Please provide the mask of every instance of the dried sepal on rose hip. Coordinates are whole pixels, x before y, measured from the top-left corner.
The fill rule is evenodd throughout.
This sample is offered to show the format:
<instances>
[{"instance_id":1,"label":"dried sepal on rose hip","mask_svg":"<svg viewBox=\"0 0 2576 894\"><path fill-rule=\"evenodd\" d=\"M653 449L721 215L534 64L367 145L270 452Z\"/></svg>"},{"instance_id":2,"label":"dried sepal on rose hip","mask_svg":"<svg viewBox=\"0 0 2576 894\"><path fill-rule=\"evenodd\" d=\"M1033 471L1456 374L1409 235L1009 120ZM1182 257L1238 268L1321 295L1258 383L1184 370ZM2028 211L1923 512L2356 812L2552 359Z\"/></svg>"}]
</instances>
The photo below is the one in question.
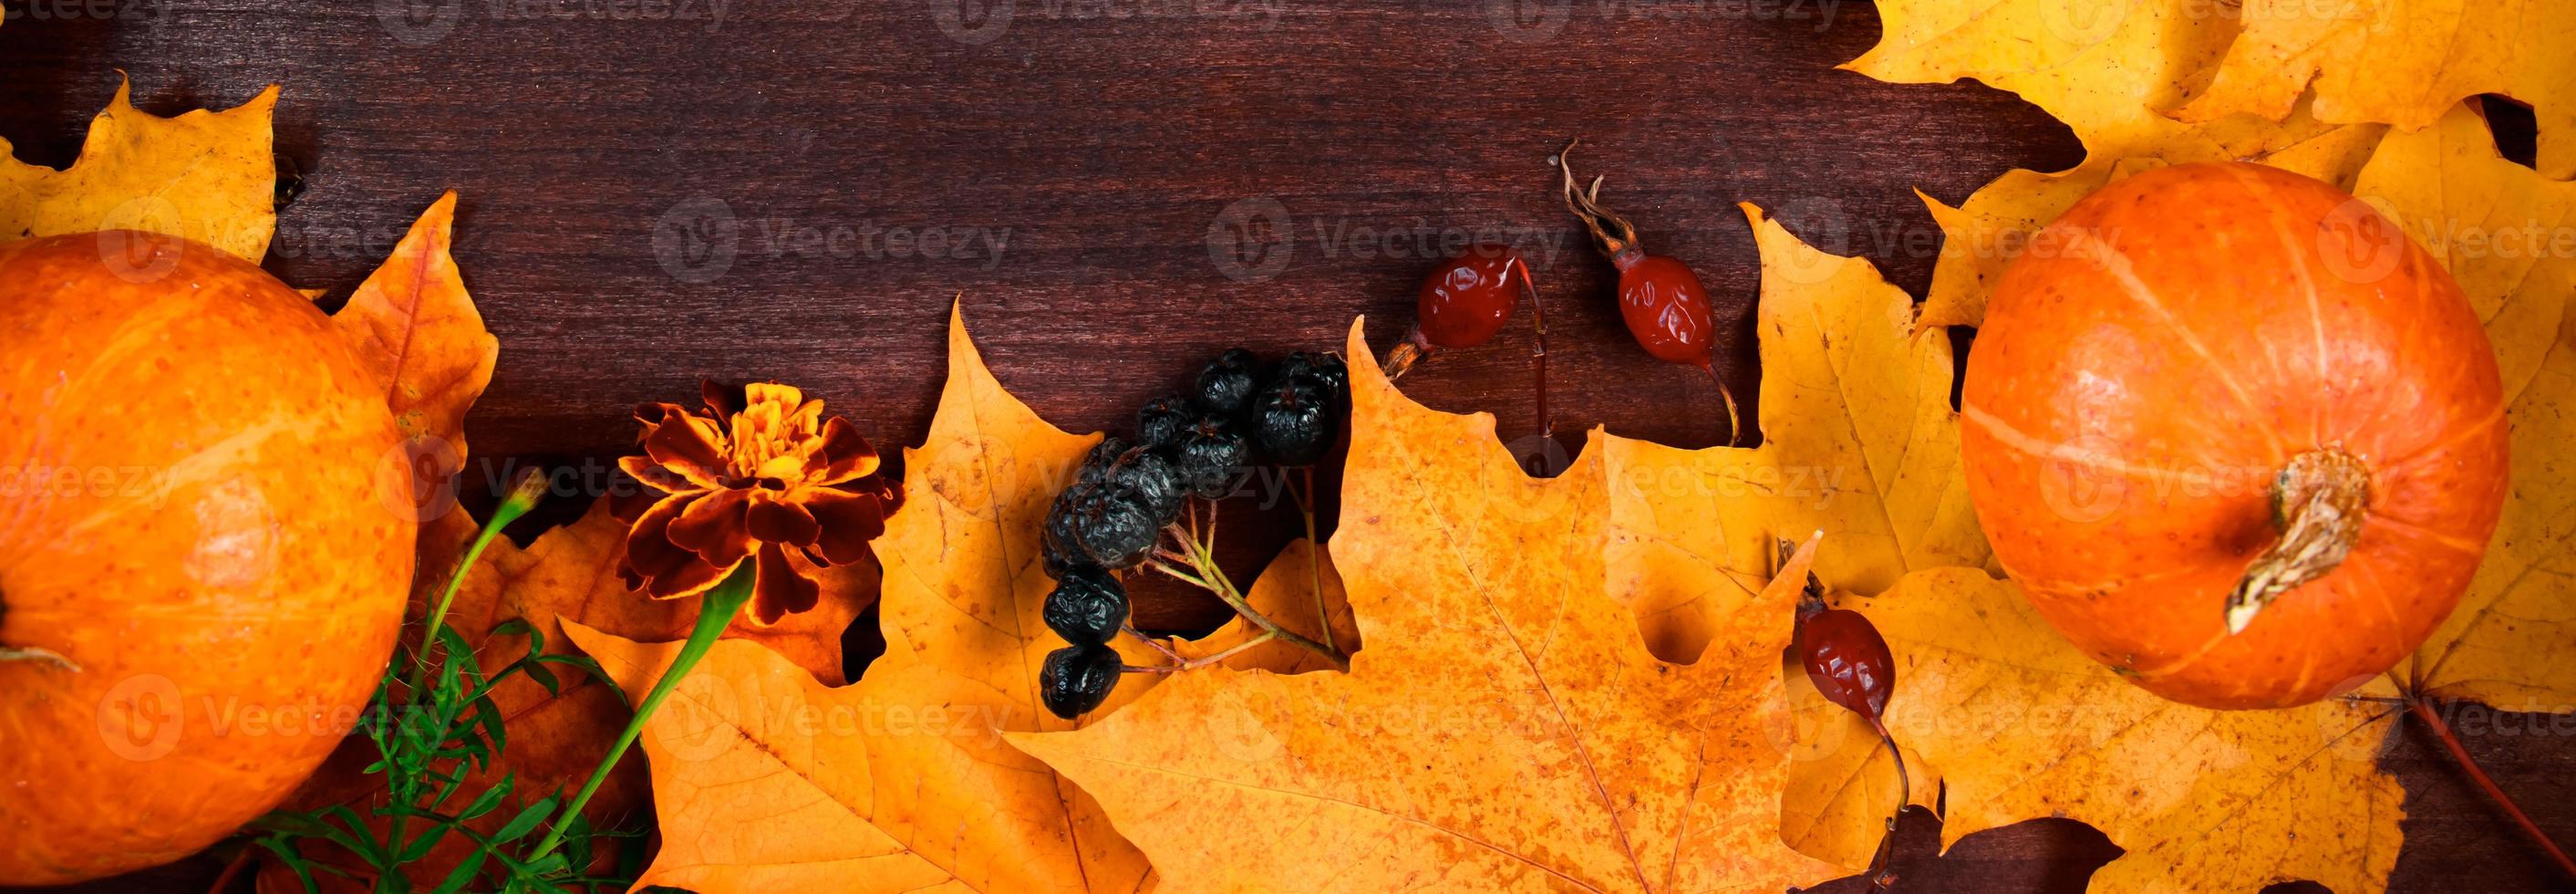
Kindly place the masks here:
<instances>
[{"instance_id":1,"label":"dried sepal on rose hip","mask_svg":"<svg viewBox=\"0 0 2576 894\"><path fill-rule=\"evenodd\" d=\"M619 570L628 585L658 599L693 597L715 586L744 561L753 561L756 575L749 613L754 625L767 626L790 614L812 608L820 598L815 569L866 561L869 542L883 533L885 517L901 503L901 485L881 473L879 453L843 417L824 415L824 404L783 383L754 383L737 390L706 381L701 412L658 401L637 407L644 455L621 457L620 468L647 488L645 500L620 500L620 516L631 524Z\"/></svg>"}]
</instances>

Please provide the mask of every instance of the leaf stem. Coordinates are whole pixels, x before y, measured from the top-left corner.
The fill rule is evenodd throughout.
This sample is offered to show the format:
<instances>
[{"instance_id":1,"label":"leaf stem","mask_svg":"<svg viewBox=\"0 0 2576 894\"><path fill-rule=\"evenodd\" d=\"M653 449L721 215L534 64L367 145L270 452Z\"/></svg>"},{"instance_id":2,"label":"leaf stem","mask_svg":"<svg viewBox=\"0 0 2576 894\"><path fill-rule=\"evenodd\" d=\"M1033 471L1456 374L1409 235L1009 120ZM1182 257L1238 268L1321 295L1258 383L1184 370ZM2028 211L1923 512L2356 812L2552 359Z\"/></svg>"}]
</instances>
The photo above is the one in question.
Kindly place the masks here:
<instances>
[{"instance_id":1,"label":"leaf stem","mask_svg":"<svg viewBox=\"0 0 2576 894\"><path fill-rule=\"evenodd\" d=\"M578 793L567 803L552 828L523 862L534 864L551 854L575 819L639 735L642 727L679 683L709 651L752 595L756 576L754 563L748 561L740 562L726 578L702 596L698 617L691 633L674 660L635 709L634 715Z\"/></svg>"},{"instance_id":2,"label":"leaf stem","mask_svg":"<svg viewBox=\"0 0 2576 894\"><path fill-rule=\"evenodd\" d=\"M2576 862L2541 830L2475 761L2449 726L2424 698L2411 696L2407 701L2408 711L2428 726L2467 775L2536 844L2561 872L2576 879Z\"/></svg>"},{"instance_id":3,"label":"leaf stem","mask_svg":"<svg viewBox=\"0 0 2576 894\"><path fill-rule=\"evenodd\" d=\"M256 853L250 846L245 846L241 852L228 862L208 890L208 894L226 894L234 885L240 874L251 862Z\"/></svg>"}]
</instances>

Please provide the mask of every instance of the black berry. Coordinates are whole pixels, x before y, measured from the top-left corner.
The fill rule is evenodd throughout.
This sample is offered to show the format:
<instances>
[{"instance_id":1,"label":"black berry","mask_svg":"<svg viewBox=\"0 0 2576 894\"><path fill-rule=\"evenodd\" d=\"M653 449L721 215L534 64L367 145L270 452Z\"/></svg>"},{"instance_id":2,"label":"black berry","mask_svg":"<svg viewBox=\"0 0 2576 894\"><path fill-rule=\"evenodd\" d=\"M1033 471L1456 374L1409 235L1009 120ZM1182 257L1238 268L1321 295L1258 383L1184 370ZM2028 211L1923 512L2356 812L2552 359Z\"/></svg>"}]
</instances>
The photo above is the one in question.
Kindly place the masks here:
<instances>
[{"instance_id":1,"label":"black berry","mask_svg":"<svg viewBox=\"0 0 2576 894\"><path fill-rule=\"evenodd\" d=\"M1117 634L1129 616L1130 606L1125 590L1113 574L1096 567L1081 567L1063 575L1043 604L1042 615L1047 626L1068 642L1077 645L1104 644Z\"/></svg>"},{"instance_id":2,"label":"black berry","mask_svg":"<svg viewBox=\"0 0 2576 894\"><path fill-rule=\"evenodd\" d=\"M1127 444L1116 437L1105 437L1087 453L1077 473L1077 483L1086 485L1098 482L1128 449Z\"/></svg>"},{"instance_id":3,"label":"black berry","mask_svg":"<svg viewBox=\"0 0 2576 894\"><path fill-rule=\"evenodd\" d=\"M1094 564L1083 551L1075 531L1074 500L1081 485L1060 493L1051 506L1042 527L1041 552L1043 570L1051 578L1061 579L1073 569Z\"/></svg>"},{"instance_id":4,"label":"black berry","mask_svg":"<svg viewBox=\"0 0 2576 894\"><path fill-rule=\"evenodd\" d=\"M1337 355L1328 353L1299 351L1289 354L1277 368L1276 377L1281 380L1296 379L1311 379L1328 402L1338 404L1348 397L1348 372L1343 360Z\"/></svg>"},{"instance_id":5,"label":"black berry","mask_svg":"<svg viewBox=\"0 0 2576 894\"><path fill-rule=\"evenodd\" d=\"M1259 393L1252 410L1253 438L1262 453L1287 466L1311 466L1328 451L1339 434L1338 420L1331 403L1319 390L1320 383L1310 377L1284 377Z\"/></svg>"},{"instance_id":6,"label":"black berry","mask_svg":"<svg viewBox=\"0 0 2576 894\"><path fill-rule=\"evenodd\" d=\"M1102 478L1103 483L1131 494L1143 504L1158 526L1171 524L1178 517L1187 495L1172 462L1163 451L1137 447L1132 448L1115 463Z\"/></svg>"},{"instance_id":7,"label":"black berry","mask_svg":"<svg viewBox=\"0 0 2576 894\"><path fill-rule=\"evenodd\" d=\"M1143 560L1158 538L1161 525L1139 495L1105 481L1091 485L1079 485L1072 491L1071 526L1073 538L1081 553L1103 568L1121 569L1135 566Z\"/></svg>"},{"instance_id":8,"label":"black berry","mask_svg":"<svg viewBox=\"0 0 2576 894\"><path fill-rule=\"evenodd\" d=\"M1044 661L1040 678L1041 700L1049 711L1062 718L1073 719L1098 707L1116 685L1122 670L1122 660L1114 649L1100 644L1067 646L1050 652Z\"/></svg>"},{"instance_id":9,"label":"black berry","mask_svg":"<svg viewBox=\"0 0 2576 894\"><path fill-rule=\"evenodd\" d=\"M1207 499L1220 499L1229 490L1237 470L1246 465L1249 459L1249 446L1243 436L1235 432L1223 417L1203 416L1185 431L1176 450L1176 463L1179 477L1192 493Z\"/></svg>"},{"instance_id":10,"label":"black berry","mask_svg":"<svg viewBox=\"0 0 2576 894\"><path fill-rule=\"evenodd\" d=\"M1182 432L1198 416L1187 397L1165 396L1148 402L1137 410L1135 435L1140 444L1151 447L1166 448L1174 446Z\"/></svg>"},{"instance_id":11,"label":"black berry","mask_svg":"<svg viewBox=\"0 0 2576 894\"><path fill-rule=\"evenodd\" d=\"M1258 361L1251 352L1238 348L1227 351L1203 369L1197 379L1192 398L1204 413L1232 419L1239 416L1258 385Z\"/></svg>"}]
</instances>

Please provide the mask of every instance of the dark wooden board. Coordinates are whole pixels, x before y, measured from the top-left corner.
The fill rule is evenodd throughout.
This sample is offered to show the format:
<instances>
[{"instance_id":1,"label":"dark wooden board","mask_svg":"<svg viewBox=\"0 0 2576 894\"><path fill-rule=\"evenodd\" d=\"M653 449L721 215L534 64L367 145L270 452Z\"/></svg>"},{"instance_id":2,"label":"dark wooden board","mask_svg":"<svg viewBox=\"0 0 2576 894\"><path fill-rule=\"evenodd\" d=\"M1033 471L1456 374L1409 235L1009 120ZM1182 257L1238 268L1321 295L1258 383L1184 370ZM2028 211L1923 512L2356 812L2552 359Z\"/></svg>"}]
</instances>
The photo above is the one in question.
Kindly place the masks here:
<instances>
[{"instance_id":1,"label":"dark wooden board","mask_svg":"<svg viewBox=\"0 0 2576 894\"><path fill-rule=\"evenodd\" d=\"M1820 247L1868 256L1919 295L1937 252L1937 231L1911 190L1954 202L2010 167L2063 168L2080 155L2067 130L2012 96L1975 85L1891 86L1834 69L1876 41L1874 9L1830 0L1461 0L1363 4L1275 0L946 0L829 4L690 0L675 21L658 5L422 0L307 5L124 0L99 5L11 0L0 36L0 131L28 161L65 164L123 68L147 111L233 105L280 81L279 150L307 176L267 266L291 282L346 294L441 189L462 191L457 257L504 352L496 379L470 420L480 483L529 461L601 469L632 442L631 404L694 396L697 378L791 380L825 396L885 446L918 443L938 395L945 314L957 295L997 375L1044 416L1069 430L1124 429L1129 412L1224 347L1333 348L1358 313L1381 350L1395 339L1441 240L1495 232L1526 238L1551 322L1556 423L1699 447L1724 439L1723 415L1704 376L1651 361L1631 344L1607 298L1612 277L1556 201L1548 155L1579 133L1581 170L1611 175L1603 200L1634 218L1650 247L1692 263L1719 298L1726 380L1750 400L1755 251L1737 201L1756 202ZM2563 886L2426 741L2410 732L2383 760L2411 792L2399 891L2543 891ZM2116 849L2079 824L2039 821L1972 837L1934 863L1935 822L1917 812L1906 825L1908 891L2070 891ZM1486 349L1441 355L1406 387L1434 407L1496 410L1507 438L1531 432L1524 327ZM2554 734L2471 736L2471 746L2551 831L2576 838L2576 745ZM1291 513L1274 508L1228 543L1227 562L1246 577L1289 535ZM1140 597L1140 617L1163 628L1208 624L1212 606L1158 589ZM98 889L188 891L213 875L204 858ZM1237 241L1228 223L1283 212L1291 241ZM930 232L978 241L972 256L920 249ZM1246 270L1266 252L1285 252L1284 267Z\"/></svg>"}]
</instances>

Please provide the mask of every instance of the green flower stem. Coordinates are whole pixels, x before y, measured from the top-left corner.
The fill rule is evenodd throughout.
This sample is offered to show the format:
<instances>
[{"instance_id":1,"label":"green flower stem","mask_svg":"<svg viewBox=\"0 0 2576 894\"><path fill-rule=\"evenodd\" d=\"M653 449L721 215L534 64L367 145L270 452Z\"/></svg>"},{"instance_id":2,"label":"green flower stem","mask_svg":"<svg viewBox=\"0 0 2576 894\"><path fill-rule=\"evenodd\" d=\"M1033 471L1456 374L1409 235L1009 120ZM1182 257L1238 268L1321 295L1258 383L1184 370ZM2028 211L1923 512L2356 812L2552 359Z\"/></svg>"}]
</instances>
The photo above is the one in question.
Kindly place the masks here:
<instances>
[{"instance_id":1,"label":"green flower stem","mask_svg":"<svg viewBox=\"0 0 2576 894\"><path fill-rule=\"evenodd\" d=\"M578 793L568 802L552 828L523 862L534 864L546 857L560 844L565 832L639 735L643 726L673 690L713 646L753 594L756 575L754 563L746 560L701 597L700 611L692 631L674 660L637 707L629 723Z\"/></svg>"},{"instance_id":2,"label":"green flower stem","mask_svg":"<svg viewBox=\"0 0 2576 894\"><path fill-rule=\"evenodd\" d=\"M531 468L522 473L466 550L436 603L426 618L425 634L421 642L417 659L406 677L406 690L416 691L428 666L428 654L437 641L446 615L464 579L488 546L506 526L531 511L545 493L546 476L539 470Z\"/></svg>"},{"instance_id":3,"label":"green flower stem","mask_svg":"<svg viewBox=\"0 0 2576 894\"><path fill-rule=\"evenodd\" d=\"M425 630L413 663L403 676L404 691L383 693L387 708L393 707L396 698L408 698L418 693L430 664L430 653L438 641L444 619L461 584L487 547L507 525L525 515L545 494L546 477L540 469L530 468L522 472L459 560L439 599L426 617ZM388 840L398 852L404 845L404 816L396 812L388 821ZM398 802L408 805L409 799Z\"/></svg>"}]
</instances>

